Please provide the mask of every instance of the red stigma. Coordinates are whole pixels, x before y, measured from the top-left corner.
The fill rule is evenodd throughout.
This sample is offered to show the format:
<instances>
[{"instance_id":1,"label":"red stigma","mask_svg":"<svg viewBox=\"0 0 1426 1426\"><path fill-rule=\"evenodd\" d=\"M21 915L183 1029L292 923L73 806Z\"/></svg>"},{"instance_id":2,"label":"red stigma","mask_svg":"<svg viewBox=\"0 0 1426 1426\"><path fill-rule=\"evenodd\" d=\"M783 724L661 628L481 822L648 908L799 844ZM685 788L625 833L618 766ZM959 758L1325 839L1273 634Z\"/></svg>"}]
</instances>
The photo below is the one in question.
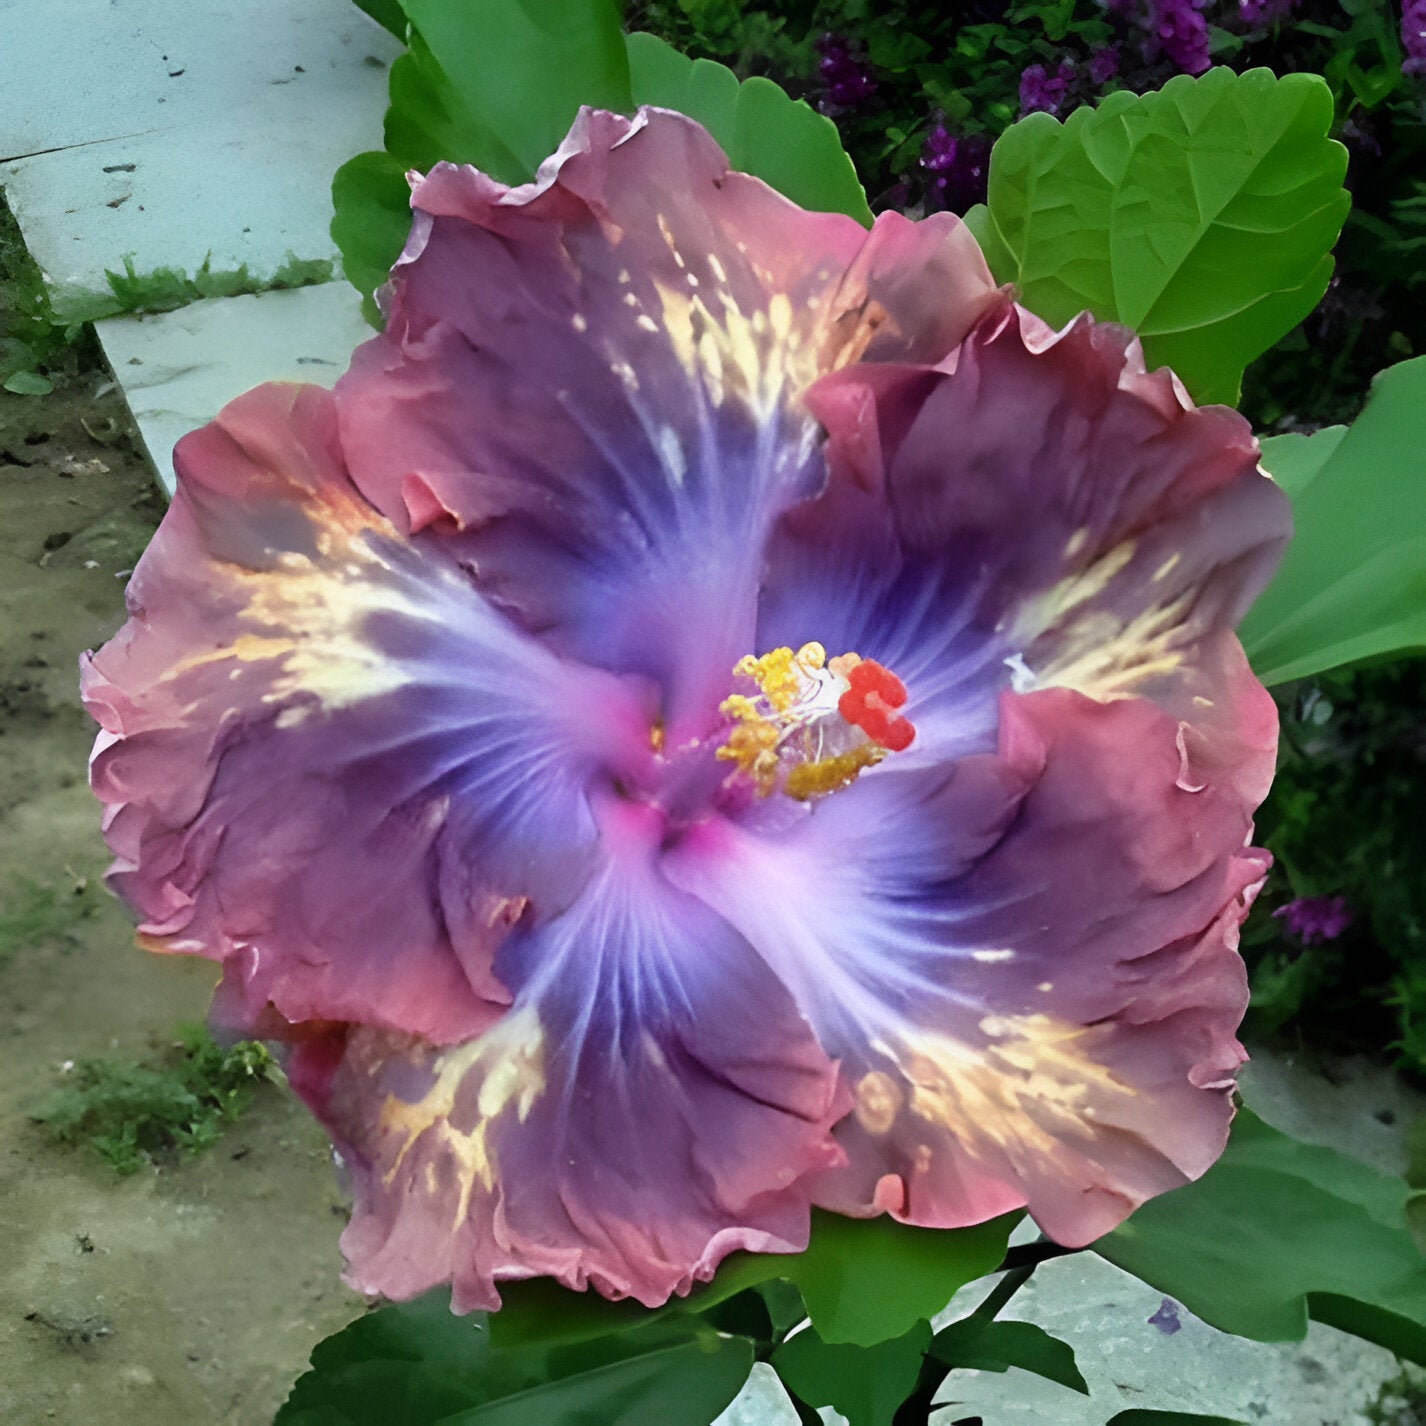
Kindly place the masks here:
<instances>
[{"instance_id":1,"label":"red stigma","mask_svg":"<svg viewBox=\"0 0 1426 1426\"><path fill-rule=\"evenodd\" d=\"M892 751L901 751L910 746L915 736L914 724L894 711L905 705L908 696L905 686L895 674L874 660L862 660L848 672L849 689L839 698L838 710L842 717L862 730L873 742Z\"/></svg>"}]
</instances>

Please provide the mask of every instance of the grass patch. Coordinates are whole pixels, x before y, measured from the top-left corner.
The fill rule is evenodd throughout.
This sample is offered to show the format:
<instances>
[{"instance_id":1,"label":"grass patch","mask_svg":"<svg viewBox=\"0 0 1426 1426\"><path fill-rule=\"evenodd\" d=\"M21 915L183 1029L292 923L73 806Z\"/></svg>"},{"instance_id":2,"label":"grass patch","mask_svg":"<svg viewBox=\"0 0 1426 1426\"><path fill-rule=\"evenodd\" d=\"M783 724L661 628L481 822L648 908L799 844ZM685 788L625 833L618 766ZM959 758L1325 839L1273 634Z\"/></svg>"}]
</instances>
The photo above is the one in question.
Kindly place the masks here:
<instances>
[{"instance_id":1,"label":"grass patch","mask_svg":"<svg viewBox=\"0 0 1426 1426\"><path fill-rule=\"evenodd\" d=\"M74 347L82 333L82 323L62 320L54 310L39 269L26 248L16 222L0 196L0 387L19 394L44 395L54 386L51 377L72 371L78 362Z\"/></svg>"},{"instance_id":2,"label":"grass patch","mask_svg":"<svg viewBox=\"0 0 1426 1426\"><path fill-rule=\"evenodd\" d=\"M263 1045L248 1040L223 1050L202 1027L186 1026L157 1063L94 1058L76 1063L66 1084L32 1115L61 1144L91 1146L121 1175L132 1174L144 1166L160 1164L210 1148L251 1103L256 1087L268 1078L274 1063Z\"/></svg>"},{"instance_id":3,"label":"grass patch","mask_svg":"<svg viewBox=\"0 0 1426 1426\"><path fill-rule=\"evenodd\" d=\"M255 276L245 264L234 270L213 269L210 255L192 276L174 267L160 267L143 273L136 270L132 256L125 256L122 271L105 270L110 292L67 304L66 310L89 322L121 314L152 314L172 311L206 298L237 296L273 290L288 290L332 281L335 265L327 259L302 260L290 252L282 265L268 279Z\"/></svg>"},{"instance_id":4,"label":"grass patch","mask_svg":"<svg viewBox=\"0 0 1426 1426\"><path fill-rule=\"evenodd\" d=\"M47 885L28 878L17 878L10 881L0 901L0 965L19 952L30 950L42 945L70 941L78 923L94 914L96 907L95 889L92 883L82 878L62 887Z\"/></svg>"},{"instance_id":5,"label":"grass patch","mask_svg":"<svg viewBox=\"0 0 1426 1426\"><path fill-rule=\"evenodd\" d=\"M129 255L123 259L122 271L106 270L107 291L63 294L58 306L52 298L40 270L28 251L17 223L0 196L0 388L22 395L45 395L54 388L55 380L93 362L93 338L86 333L88 323L122 314L152 314L176 310L200 299L297 288L332 281L335 267L329 259L301 259L291 253L270 277L257 276L245 264L234 270L214 269L209 258L192 275L171 266L140 272Z\"/></svg>"}]
</instances>

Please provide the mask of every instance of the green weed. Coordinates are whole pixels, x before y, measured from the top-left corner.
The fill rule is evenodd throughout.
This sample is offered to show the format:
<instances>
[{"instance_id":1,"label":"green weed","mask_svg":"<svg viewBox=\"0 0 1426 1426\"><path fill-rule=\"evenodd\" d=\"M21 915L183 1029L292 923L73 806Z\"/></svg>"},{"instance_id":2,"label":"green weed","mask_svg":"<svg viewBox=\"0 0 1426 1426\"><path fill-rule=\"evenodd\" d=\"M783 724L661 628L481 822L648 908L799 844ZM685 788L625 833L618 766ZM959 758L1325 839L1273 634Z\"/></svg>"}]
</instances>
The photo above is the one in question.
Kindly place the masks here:
<instances>
[{"instance_id":1,"label":"green weed","mask_svg":"<svg viewBox=\"0 0 1426 1426\"><path fill-rule=\"evenodd\" d=\"M1426 1382L1417 1375L1411 1375L1404 1371L1400 1375L1384 1383L1375 1401L1369 1404L1366 1410L1366 1418L1374 1426L1426 1426Z\"/></svg>"},{"instance_id":2,"label":"green weed","mask_svg":"<svg viewBox=\"0 0 1426 1426\"><path fill-rule=\"evenodd\" d=\"M252 1101L254 1090L270 1073L273 1063L268 1051L257 1042L241 1042L228 1049L220 1048L202 1027L183 1027L169 1051L155 1064L103 1058L79 1061L70 1072L69 1082L32 1115L62 1144L88 1144L122 1174L211 1147Z\"/></svg>"},{"instance_id":3,"label":"green weed","mask_svg":"<svg viewBox=\"0 0 1426 1426\"><path fill-rule=\"evenodd\" d=\"M135 268L132 256L125 256L122 271L105 270L111 294L96 297L90 305L70 305L66 310L81 311L86 321L128 313L159 313L175 310L200 299L233 296L301 287L331 281L335 272L332 262L324 259L302 260L290 252L282 265L269 278L256 277L245 264L234 270L213 269L210 255L192 276L174 267L161 267L142 273Z\"/></svg>"},{"instance_id":4,"label":"green weed","mask_svg":"<svg viewBox=\"0 0 1426 1426\"><path fill-rule=\"evenodd\" d=\"M82 323L63 320L54 311L40 271L29 254L7 205L0 199L0 387L21 394L46 394L52 387L51 377L78 364L73 349L82 331Z\"/></svg>"}]
</instances>

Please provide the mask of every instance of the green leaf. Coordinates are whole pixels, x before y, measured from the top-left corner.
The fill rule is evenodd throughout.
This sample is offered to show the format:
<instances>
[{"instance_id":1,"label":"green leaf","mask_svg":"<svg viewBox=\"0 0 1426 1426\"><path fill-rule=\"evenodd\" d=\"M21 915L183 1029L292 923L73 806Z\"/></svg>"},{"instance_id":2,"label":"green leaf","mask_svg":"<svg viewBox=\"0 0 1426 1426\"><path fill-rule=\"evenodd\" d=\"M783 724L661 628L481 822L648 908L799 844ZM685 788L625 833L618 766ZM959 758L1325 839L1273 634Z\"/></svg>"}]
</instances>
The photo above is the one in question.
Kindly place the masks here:
<instances>
[{"instance_id":1,"label":"green leaf","mask_svg":"<svg viewBox=\"0 0 1426 1426\"><path fill-rule=\"evenodd\" d=\"M740 83L730 70L707 60L692 61L650 34L621 35L616 0L489 0L459 6L443 0L400 0L411 23L407 51L392 64L384 137L387 154L362 154L341 168L333 182L333 231L349 280L364 294L367 316L378 320L371 298L400 251L411 221L405 169L427 170L440 160L472 164L507 184L525 183L565 137L581 104L631 113L638 103L678 109L705 124L724 147L733 166L762 178L807 209L847 213L869 226L871 212L834 124L763 77Z\"/></svg>"},{"instance_id":2,"label":"green leaf","mask_svg":"<svg viewBox=\"0 0 1426 1426\"><path fill-rule=\"evenodd\" d=\"M900 1224L888 1217L862 1220L816 1212L810 1249L792 1261L792 1271L774 1274L789 1277L800 1288L814 1326L825 1341L870 1345L907 1333L918 1319L940 1312L962 1286L995 1270L1003 1259L1009 1234L1021 1215L1015 1212L973 1227L958 1229L927 1229Z\"/></svg>"},{"instance_id":3,"label":"green leaf","mask_svg":"<svg viewBox=\"0 0 1426 1426\"><path fill-rule=\"evenodd\" d=\"M1379 1344L1415 1362L1426 1362L1426 1263L1414 1244L1405 1215L1409 1186L1335 1151L1295 1141L1242 1111L1223 1158L1201 1180L1145 1204L1125 1224L1093 1245L1096 1252L1175 1299L1220 1330L1262 1341L1301 1340L1311 1316Z\"/></svg>"},{"instance_id":4,"label":"green leaf","mask_svg":"<svg viewBox=\"0 0 1426 1426\"><path fill-rule=\"evenodd\" d=\"M452 3L448 0L400 0L422 43L392 66L392 108L397 114L418 96L418 87L400 88L396 70L404 65L403 85L417 73L434 88L418 97L434 97L454 109L450 115L463 152L435 155L477 164L497 178L513 183L528 180L564 138L581 104L623 112L633 107L618 0L482 0L478 3ZM413 162L390 139L387 147L404 161ZM445 84L434 81L437 68Z\"/></svg>"},{"instance_id":5,"label":"green leaf","mask_svg":"<svg viewBox=\"0 0 1426 1426\"><path fill-rule=\"evenodd\" d=\"M405 15L398 0L353 0L358 7L397 38L405 42L407 30Z\"/></svg>"},{"instance_id":6,"label":"green leaf","mask_svg":"<svg viewBox=\"0 0 1426 1426\"><path fill-rule=\"evenodd\" d=\"M344 274L363 296L363 312L375 327L382 325L372 294L386 279L405 242L410 228L410 192L401 163L386 153L373 151L358 155L341 166L334 176L332 190L334 213L330 232L342 256Z\"/></svg>"},{"instance_id":7,"label":"green leaf","mask_svg":"<svg viewBox=\"0 0 1426 1426\"><path fill-rule=\"evenodd\" d=\"M3 383L3 389L16 394L38 396L48 395L53 389L53 381L38 372L26 370L13 372Z\"/></svg>"},{"instance_id":8,"label":"green leaf","mask_svg":"<svg viewBox=\"0 0 1426 1426\"><path fill-rule=\"evenodd\" d=\"M735 1253L724 1261L712 1282L660 1310L660 1314L700 1314L745 1290L782 1278L799 1288L815 1328L825 1342L870 1346L906 1334L918 1320L938 1313L961 1286L993 1271L1003 1259L1008 1236L1021 1214L1008 1214L981 1225L955 1230L912 1228L885 1217L862 1221L814 1210L809 1249L798 1255ZM592 1293L573 1293L547 1280L502 1284L503 1307L491 1320L496 1342L573 1342L620 1330L646 1312L631 1303L610 1303Z\"/></svg>"},{"instance_id":9,"label":"green leaf","mask_svg":"<svg viewBox=\"0 0 1426 1426\"><path fill-rule=\"evenodd\" d=\"M586 1422L607 1426L708 1426L735 1397L750 1374L754 1359L752 1344L742 1339L710 1335L700 1340L669 1346L563 1375L559 1379L440 1418L436 1426L574 1426Z\"/></svg>"},{"instance_id":10,"label":"green leaf","mask_svg":"<svg viewBox=\"0 0 1426 1426\"><path fill-rule=\"evenodd\" d=\"M1421 452L1426 448L1426 357L1417 357L1378 374L1365 410L1350 428L1330 428L1311 436L1264 441L1264 463L1277 476L1280 467L1293 499L1297 533L1273 582L1250 610L1239 632L1256 673L1268 685L1303 677L1352 662L1426 646L1426 473Z\"/></svg>"},{"instance_id":11,"label":"green leaf","mask_svg":"<svg viewBox=\"0 0 1426 1426\"><path fill-rule=\"evenodd\" d=\"M983 1371L1004 1372L1012 1367L1031 1372L1087 1395L1090 1391L1077 1366L1073 1350L1069 1344L1052 1336L1032 1323L981 1319L973 1314L943 1328L931 1343L931 1354L949 1366L970 1368Z\"/></svg>"},{"instance_id":12,"label":"green leaf","mask_svg":"<svg viewBox=\"0 0 1426 1426\"><path fill-rule=\"evenodd\" d=\"M636 102L675 110L701 122L725 150L733 168L756 175L805 209L846 214L869 226L873 219L863 190L834 123L766 78L754 77L740 83L730 69L707 59L692 60L652 34L634 33L627 40L633 94Z\"/></svg>"},{"instance_id":13,"label":"green leaf","mask_svg":"<svg viewBox=\"0 0 1426 1426\"><path fill-rule=\"evenodd\" d=\"M503 1347L493 1343L482 1315L454 1318L445 1293L431 1293L413 1303L379 1309L319 1344L312 1354L312 1367L295 1385L273 1426L554 1426L592 1419L609 1426L638 1426L654 1420L674 1426L705 1426L734 1398L752 1368L752 1343L716 1334L691 1318L642 1328L576 1346Z\"/></svg>"},{"instance_id":14,"label":"green leaf","mask_svg":"<svg viewBox=\"0 0 1426 1426\"><path fill-rule=\"evenodd\" d=\"M1333 117L1332 94L1320 76L1300 72L1279 79L1263 68L1239 75L1220 67L1197 79L1179 75L1154 94L1113 93L1095 109L1080 108L1062 124L1044 114L1031 115L1006 131L992 150L988 205L967 216L998 280L1015 282L1025 305L1056 326L1082 311L1130 325L1140 334L1150 366L1171 365L1199 402L1235 402L1243 369L1313 310L1333 270L1330 253L1350 204L1342 185L1347 152L1326 136Z\"/></svg>"},{"instance_id":15,"label":"green leaf","mask_svg":"<svg viewBox=\"0 0 1426 1426\"><path fill-rule=\"evenodd\" d=\"M1300 497L1347 433L1347 426L1325 427L1312 435L1292 433L1261 440L1262 463L1294 501Z\"/></svg>"},{"instance_id":16,"label":"green leaf","mask_svg":"<svg viewBox=\"0 0 1426 1426\"><path fill-rule=\"evenodd\" d=\"M1137 1408L1119 1412L1105 1426L1247 1426L1240 1419Z\"/></svg>"},{"instance_id":17,"label":"green leaf","mask_svg":"<svg viewBox=\"0 0 1426 1426\"><path fill-rule=\"evenodd\" d=\"M833 1407L848 1419L849 1426L885 1426L916 1383L931 1335L930 1324L922 1319L900 1337L868 1347L826 1343L811 1326L799 1331L774 1351L771 1363L790 1390L810 1407Z\"/></svg>"}]
</instances>

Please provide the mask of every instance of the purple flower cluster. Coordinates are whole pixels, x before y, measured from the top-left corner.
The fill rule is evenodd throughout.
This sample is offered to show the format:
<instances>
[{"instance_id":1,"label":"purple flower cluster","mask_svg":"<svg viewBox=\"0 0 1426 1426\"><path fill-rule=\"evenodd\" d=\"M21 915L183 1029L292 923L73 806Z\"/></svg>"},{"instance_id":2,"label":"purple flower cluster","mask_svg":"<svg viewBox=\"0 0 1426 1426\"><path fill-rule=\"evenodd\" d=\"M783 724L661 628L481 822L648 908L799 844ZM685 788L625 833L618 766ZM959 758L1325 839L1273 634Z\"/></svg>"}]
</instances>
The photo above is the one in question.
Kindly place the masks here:
<instances>
[{"instance_id":1,"label":"purple flower cluster","mask_svg":"<svg viewBox=\"0 0 1426 1426\"><path fill-rule=\"evenodd\" d=\"M1076 76L1074 66L1067 61L1062 61L1052 74L1042 65L1037 64L1027 67L1022 74L1019 87L1019 96L1022 114L1041 112L1057 115L1064 103L1069 88Z\"/></svg>"},{"instance_id":2,"label":"purple flower cluster","mask_svg":"<svg viewBox=\"0 0 1426 1426\"><path fill-rule=\"evenodd\" d=\"M976 203L985 201L991 144L989 138L984 134L955 135L941 122L936 122L928 132L920 165L931 175L928 187L928 208L943 208L962 214Z\"/></svg>"},{"instance_id":3,"label":"purple flower cluster","mask_svg":"<svg viewBox=\"0 0 1426 1426\"><path fill-rule=\"evenodd\" d=\"M1093 85L1101 87L1119 75L1121 68L1121 51L1118 43L1113 43L1097 49L1091 53L1087 69L1088 76Z\"/></svg>"},{"instance_id":4,"label":"purple flower cluster","mask_svg":"<svg viewBox=\"0 0 1426 1426\"><path fill-rule=\"evenodd\" d=\"M1302 897L1292 900L1273 913L1274 919L1283 919L1291 935L1307 946L1338 939L1353 921L1353 915L1344 897L1339 896Z\"/></svg>"},{"instance_id":5,"label":"purple flower cluster","mask_svg":"<svg viewBox=\"0 0 1426 1426\"><path fill-rule=\"evenodd\" d=\"M1162 51L1177 68L1190 75L1202 74L1210 67L1209 42L1207 22L1199 6L1203 0L1152 0L1152 29Z\"/></svg>"},{"instance_id":6,"label":"purple flower cluster","mask_svg":"<svg viewBox=\"0 0 1426 1426\"><path fill-rule=\"evenodd\" d=\"M1404 73L1417 76L1426 75L1426 0L1403 0L1400 34L1405 56L1402 67Z\"/></svg>"},{"instance_id":7,"label":"purple flower cluster","mask_svg":"<svg viewBox=\"0 0 1426 1426\"><path fill-rule=\"evenodd\" d=\"M838 110L852 109L867 103L876 95L878 87L869 64L854 53L850 41L844 36L828 32L817 41L820 56L819 69L826 88L825 104Z\"/></svg>"}]
</instances>

